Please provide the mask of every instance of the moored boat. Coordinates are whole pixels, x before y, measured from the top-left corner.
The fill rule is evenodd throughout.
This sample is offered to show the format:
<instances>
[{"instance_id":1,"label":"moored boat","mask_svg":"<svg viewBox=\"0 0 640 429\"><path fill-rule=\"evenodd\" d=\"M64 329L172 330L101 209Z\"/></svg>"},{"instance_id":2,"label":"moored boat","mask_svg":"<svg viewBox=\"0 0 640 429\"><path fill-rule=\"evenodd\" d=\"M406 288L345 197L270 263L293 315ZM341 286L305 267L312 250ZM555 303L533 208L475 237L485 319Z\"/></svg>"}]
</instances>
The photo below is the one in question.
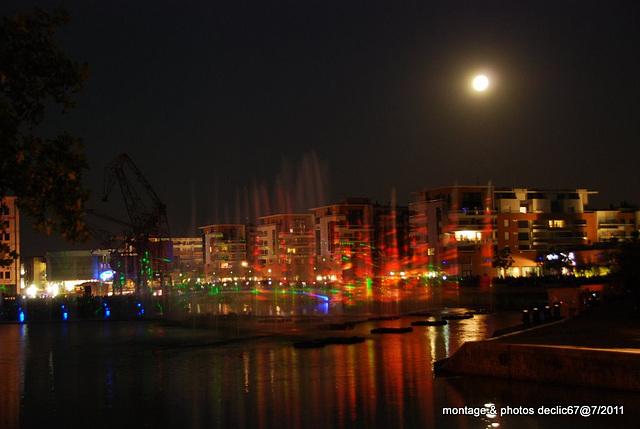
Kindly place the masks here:
<instances>
[{"instance_id":1,"label":"moored boat","mask_svg":"<svg viewBox=\"0 0 640 429\"><path fill-rule=\"evenodd\" d=\"M314 339L311 340L305 340L293 343L293 347L296 348L318 348L323 347L327 344L324 340Z\"/></svg>"},{"instance_id":2,"label":"moored boat","mask_svg":"<svg viewBox=\"0 0 640 429\"><path fill-rule=\"evenodd\" d=\"M325 338L324 340L325 344L352 344L361 343L365 341L365 337L356 336L353 336L349 337L333 337Z\"/></svg>"}]
</instances>

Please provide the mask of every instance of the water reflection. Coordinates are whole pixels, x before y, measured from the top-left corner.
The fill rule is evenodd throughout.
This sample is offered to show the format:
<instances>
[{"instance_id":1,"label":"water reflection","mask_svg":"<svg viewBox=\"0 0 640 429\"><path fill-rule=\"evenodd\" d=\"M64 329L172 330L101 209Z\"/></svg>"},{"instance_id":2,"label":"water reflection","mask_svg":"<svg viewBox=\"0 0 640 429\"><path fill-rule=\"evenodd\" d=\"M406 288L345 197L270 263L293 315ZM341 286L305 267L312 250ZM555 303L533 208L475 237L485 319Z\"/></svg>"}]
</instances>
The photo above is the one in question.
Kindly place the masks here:
<instances>
[{"instance_id":1,"label":"water reflection","mask_svg":"<svg viewBox=\"0 0 640 429\"><path fill-rule=\"evenodd\" d=\"M23 325L16 325L7 330L0 326L0 344L2 348L0 355L0 427L4 428L17 427L19 422L19 413L21 402L23 396L24 356L24 343L23 339L26 335L26 331L27 327Z\"/></svg>"},{"instance_id":2,"label":"water reflection","mask_svg":"<svg viewBox=\"0 0 640 429\"><path fill-rule=\"evenodd\" d=\"M411 333L399 335L373 335L369 330L382 326L407 326L418 317L405 317L390 321L363 321L345 334L364 336L366 342L352 345L332 345L316 349L294 349L293 338L327 336L326 331L310 329L212 345L212 332L149 322L111 322L63 324L0 325L0 370L7 376L0 378L0 421L3 428L74 424L96 427L250 427L265 428L418 427L422 428L451 427L485 428L493 422L505 427L570 426L575 420L499 417L494 418L442 414L443 407L480 407L489 402L502 406L556 405L553 401L603 401L601 396L583 396L588 389L542 386L465 377L447 379L433 378L432 363L456 350L463 341L486 338L492 331L517 322L519 314L507 315L480 315L470 319L454 321L445 326L419 326ZM629 406L629 413L639 395L620 393L616 400Z\"/></svg>"}]
</instances>

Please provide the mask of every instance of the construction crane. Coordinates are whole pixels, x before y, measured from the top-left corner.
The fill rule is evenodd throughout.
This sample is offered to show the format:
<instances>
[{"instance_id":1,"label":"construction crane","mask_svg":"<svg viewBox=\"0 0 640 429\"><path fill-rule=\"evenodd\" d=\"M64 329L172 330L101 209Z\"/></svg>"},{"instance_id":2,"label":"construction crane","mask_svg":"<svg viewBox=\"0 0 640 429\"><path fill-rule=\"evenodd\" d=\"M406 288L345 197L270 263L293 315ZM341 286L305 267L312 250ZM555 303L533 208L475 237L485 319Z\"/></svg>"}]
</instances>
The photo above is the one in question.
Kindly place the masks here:
<instances>
[{"instance_id":1,"label":"construction crane","mask_svg":"<svg viewBox=\"0 0 640 429\"><path fill-rule=\"evenodd\" d=\"M89 229L90 233L103 249L110 251L110 260L109 262L112 273L113 285L113 294L122 294L125 283L128 278L137 278L137 266L139 265L136 261L137 254L131 254L131 247L127 243L133 235L132 228L129 222L99 211L94 209L85 209L85 223ZM119 233L114 233L110 228L105 228L102 222L98 222L97 219L102 221L106 220L110 223L114 223L126 229Z\"/></svg>"},{"instance_id":2,"label":"construction crane","mask_svg":"<svg viewBox=\"0 0 640 429\"><path fill-rule=\"evenodd\" d=\"M151 282L158 282L163 288L172 260L172 248L170 232L166 210L166 206L160 199L147 180L128 155L121 154L105 168L105 179L102 198L102 202L107 202L117 182L124 200L129 221L124 223L129 228L124 234L121 248L112 258L112 268L116 275L113 282L119 281L122 289L122 284L129 276L128 269L121 265L132 259L135 263L135 278L136 292L144 297L150 293ZM149 202L145 203L140 195L139 190L145 193ZM129 175L136 181L130 180ZM100 217L107 218L104 214Z\"/></svg>"}]
</instances>

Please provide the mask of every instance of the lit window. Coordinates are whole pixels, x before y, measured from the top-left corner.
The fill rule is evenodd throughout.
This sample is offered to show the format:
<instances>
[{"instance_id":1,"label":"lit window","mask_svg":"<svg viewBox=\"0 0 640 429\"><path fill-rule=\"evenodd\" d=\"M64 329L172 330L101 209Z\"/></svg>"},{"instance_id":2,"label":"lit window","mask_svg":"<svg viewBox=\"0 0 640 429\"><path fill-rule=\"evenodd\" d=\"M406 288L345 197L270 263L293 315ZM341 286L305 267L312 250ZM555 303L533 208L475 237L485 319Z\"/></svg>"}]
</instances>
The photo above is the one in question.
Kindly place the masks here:
<instances>
[{"instance_id":1,"label":"lit window","mask_svg":"<svg viewBox=\"0 0 640 429\"><path fill-rule=\"evenodd\" d=\"M480 240L481 238L481 233L476 231L456 231L455 233L455 237L457 241L471 241Z\"/></svg>"}]
</instances>

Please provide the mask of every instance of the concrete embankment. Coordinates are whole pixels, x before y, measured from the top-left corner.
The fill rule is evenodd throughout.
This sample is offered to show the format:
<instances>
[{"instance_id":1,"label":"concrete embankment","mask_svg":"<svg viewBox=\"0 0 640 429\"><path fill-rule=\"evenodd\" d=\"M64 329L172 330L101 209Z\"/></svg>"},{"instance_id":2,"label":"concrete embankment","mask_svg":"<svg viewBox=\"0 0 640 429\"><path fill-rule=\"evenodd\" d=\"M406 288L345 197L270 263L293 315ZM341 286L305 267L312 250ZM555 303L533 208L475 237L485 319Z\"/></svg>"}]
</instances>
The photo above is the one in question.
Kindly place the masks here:
<instances>
[{"instance_id":1,"label":"concrete embankment","mask_svg":"<svg viewBox=\"0 0 640 429\"><path fill-rule=\"evenodd\" d=\"M567 346L554 346L502 343L490 340L466 343L448 359L436 362L435 369L438 373L448 372L463 374L494 376L506 378L570 384L608 388L640 391L640 350L620 350L587 348Z\"/></svg>"},{"instance_id":2,"label":"concrete embankment","mask_svg":"<svg viewBox=\"0 0 640 429\"><path fill-rule=\"evenodd\" d=\"M630 310L628 306L623 303L567 320L483 341L467 342L450 357L434 364L434 371L439 374L444 373L467 374L536 381L640 391L640 318Z\"/></svg>"}]
</instances>

